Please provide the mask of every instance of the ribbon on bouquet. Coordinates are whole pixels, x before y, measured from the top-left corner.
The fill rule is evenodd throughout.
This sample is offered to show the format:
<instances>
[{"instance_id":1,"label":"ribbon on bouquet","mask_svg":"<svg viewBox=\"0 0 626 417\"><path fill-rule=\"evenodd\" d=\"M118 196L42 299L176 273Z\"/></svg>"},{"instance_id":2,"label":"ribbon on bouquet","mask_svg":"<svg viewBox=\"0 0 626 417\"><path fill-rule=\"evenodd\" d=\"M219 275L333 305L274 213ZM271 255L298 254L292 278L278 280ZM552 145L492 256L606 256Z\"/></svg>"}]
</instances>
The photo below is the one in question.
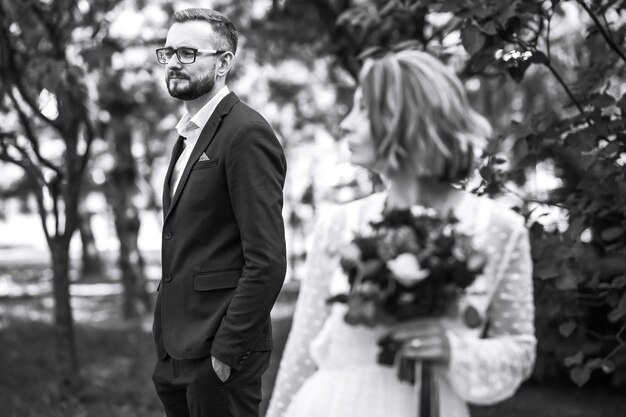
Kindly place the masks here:
<instances>
[{"instance_id":1,"label":"ribbon on bouquet","mask_svg":"<svg viewBox=\"0 0 626 417\"><path fill-rule=\"evenodd\" d=\"M420 368L420 381L419 404L418 417L439 417L439 398L438 387L433 372L433 364L428 361L423 361L422 363L416 362L415 366Z\"/></svg>"},{"instance_id":2,"label":"ribbon on bouquet","mask_svg":"<svg viewBox=\"0 0 626 417\"><path fill-rule=\"evenodd\" d=\"M417 384L419 386L418 399L418 413L417 417L440 417L438 384L435 379L433 370L434 364L428 361L417 361L413 359L405 358L400 358L399 377L401 381L406 381L412 384Z\"/></svg>"}]
</instances>

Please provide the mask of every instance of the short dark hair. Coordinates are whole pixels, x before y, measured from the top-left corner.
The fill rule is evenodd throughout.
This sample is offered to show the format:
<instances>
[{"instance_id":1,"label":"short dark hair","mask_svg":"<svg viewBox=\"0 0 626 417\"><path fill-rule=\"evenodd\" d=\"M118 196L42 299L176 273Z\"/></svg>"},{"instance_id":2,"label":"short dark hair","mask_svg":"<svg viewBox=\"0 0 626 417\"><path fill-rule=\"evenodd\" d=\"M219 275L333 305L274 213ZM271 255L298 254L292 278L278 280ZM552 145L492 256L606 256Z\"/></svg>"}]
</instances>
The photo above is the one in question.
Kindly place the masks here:
<instances>
[{"instance_id":1,"label":"short dark hair","mask_svg":"<svg viewBox=\"0 0 626 417\"><path fill-rule=\"evenodd\" d=\"M238 41L238 33L236 28L232 22L224 15L214 10L205 8L189 8L174 12L173 19L175 23L183 23L191 21L204 21L208 22L216 33L218 33L225 43L225 45L219 45L220 49L230 50L234 55L236 52Z\"/></svg>"}]
</instances>

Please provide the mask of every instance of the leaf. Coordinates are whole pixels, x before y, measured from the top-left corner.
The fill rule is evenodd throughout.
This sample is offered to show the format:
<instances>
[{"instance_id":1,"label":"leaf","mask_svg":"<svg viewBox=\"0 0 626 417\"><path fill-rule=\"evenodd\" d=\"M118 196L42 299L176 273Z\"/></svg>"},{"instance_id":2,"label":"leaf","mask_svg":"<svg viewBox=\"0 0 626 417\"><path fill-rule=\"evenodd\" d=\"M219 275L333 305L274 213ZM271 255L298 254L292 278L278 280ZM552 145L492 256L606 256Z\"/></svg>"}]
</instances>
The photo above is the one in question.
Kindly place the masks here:
<instances>
[{"instance_id":1,"label":"leaf","mask_svg":"<svg viewBox=\"0 0 626 417\"><path fill-rule=\"evenodd\" d=\"M570 366L577 365L582 364L582 363L584 359L584 355L582 351L580 351L573 355L565 358L564 363L567 367L572 367Z\"/></svg>"},{"instance_id":2,"label":"leaf","mask_svg":"<svg viewBox=\"0 0 626 417\"><path fill-rule=\"evenodd\" d=\"M626 275L622 275L614 279L611 284L613 288L620 289L626 287Z\"/></svg>"},{"instance_id":3,"label":"leaf","mask_svg":"<svg viewBox=\"0 0 626 417\"><path fill-rule=\"evenodd\" d=\"M515 1L500 2L499 6L500 6L499 14L497 17L497 19L502 26L506 26L508 20L516 15L516 9L519 1L515 0Z\"/></svg>"},{"instance_id":4,"label":"leaf","mask_svg":"<svg viewBox=\"0 0 626 417\"><path fill-rule=\"evenodd\" d=\"M610 95L606 93L596 94L591 97L587 102L587 104L597 107L604 108L612 105L616 102L615 98Z\"/></svg>"},{"instance_id":5,"label":"leaf","mask_svg":"<svg viewBox=\"0 0 626 417\"><path fill-rule=\"evenodd\" d=\"M596 369L601 367L604 360L603 358L595 358L588 360L585 365L590 369Z\"/></svg>"},{"instance_id":6,"label":"leaf","mask_svg":"<svg viewBox=\"0 0 626 417\"><path fill-rule=\"evenodd\" d=\"M626 293L623 293L617 306L617 307L609 312L608 317L609 321L614 322L618 321L619 320L626 315Z\"/></svg>"},{"instance_id":7,"label":"leaf","mask_svg":"<svg viewBox=\"0 0 626 417\"><path fill-rule=\"evenodd\" d=\"M609 132L614 133L621 133L625 131L626 131L626 119L622 118L614 120L613 120L608 123L607 128ZM626 117L626 114L622 115Z\"/></svg>"},{"instance_id":8,"label":"leaf","mask_svg":"<svg viewBox=\"0 0 626 417\"><path fill-rule=\"evenodd\" d=\"M601 366L602 371L606 374L607 374L611 373L615 371L615 364L611 361L608 359L604 359L604 360Z\"/></svg>"},{"instance_id":9,"label":"leaf","mask_svg":"<svg viewBox=\"0 0 626 417\"><path fill-rule=\"evenodd\" d=\"M549 261L543 260L535 266L535 275L541 279L550 279L559 276L559 272L558 268L553 261Z\"/></svg>"},{"instance_id":10,"label":"leaf","mask_svg":"<svg viewBox=\"0 0 626 417\"><path fill-rule=\"evenodd\" d=\"M494 174L493 168L491 166L485 165L479 169L479 173L482 178L487 181L492 181Z\"/></svg>"},{"instance_id":11,"label":"leaf","mask_svg":"<svg viewBox=\"0 0 626 417\"><path fill-rule=\"evenodd\" d=\"M569 321L562 323L559 327L559 331L563 336L567 338L568 337L573 333L576 328L576 324L573 320L569 320Z\"/></svg>"},{"instance_id":12,"label":"leaf","mask_svg":"<svg viewBox=\"0 0 626 417\"><path fill-rule=\"evenodd\" d=\"M617 153L621 153L622 148L622 144L618 141L617 140L610 143L601 150L599 154L601 156L607 158L617 157Z\"/></svg>"},{"instance_id":13,"label":"leaf","mask_svg":"<svg viewBox=\"0 0 626 417\"><path fill-rule=\"evenodd\" d=\"M485 23L485 24L481 26L481 31L486 34L490 35L494 35L498 32L497 31L494 20L490 20Z\"/></svg>"},{"instance_id":14,"label":"leaf","mask_svg":"<svg viewBox=\"0 0 626 417\"><path fill-rule=\"evenodd\" d=\"M386 15L391 13L395 10L400 6L400 4L398 0L389 0L383 7L379 12L380 16L386 16Z\"/></svg>"},{"instance_id":15,"label":"leaf","mask_svg":"<svg viewBox=\"0 0 626 417\"><path fill-rule=\"evenodd\" d=\"M625 93L616 104L622 111L622 115L624 116L626 112L626 93Z\"/></svg>"},{"instance_id":16,"label":"leaf","mask_svg":"<svg viewBox=\"0 0 626 417\"><path fill-rule=\"evenodd\" d=\"M560 276L555 280L555 284L557 288L564 291L573 290L577 288L578 284L578 280L575 274L571 270L570 268L562 268Z\"/></svg>"},{"instance_id":17,"label":"leaf","mask_svg":"<svg viewBox=\"0 0 626 417\"><path fill-rule=\"evenodd\" d=\"M480 32L480 30L474 26L470 25L462 28L461 33L461 37L462 43L466 51L471 55L478 53L482 48L485 42L486 38L484 34Z\"/></svg>"},{"instance_id":18,"label":"leaf","mask_svg":"<svg viewBox=\"0 0 626 417\"><path fill-rule=\"evenodd\" d=\"M597 157L594 155L581 155L580 158L580 166L586 171L597 161Z\"/></svg>"},{"instance_id":19,"label":"leaf","mask_svg":"<svg viewBox=\"0 0 626 417\"><path fill-rule=\"evenodd\" d=\"M507 67L508 72L515 82L520 83L523 78L526 71L530 65L530 61L520 61L515 62L514 64Z\"/></svg>"},{"instance_id":20,"label":"leaf","mask_svg":"<svg viewBox=\"0 0 626 417\"><path fill-rule=\"evenodd\" d=\"M613 226L611 227L603 230L600 235L603 241L608 242L610 242L618 239L624 236L624 231L623 227L619 226Z\"/></svg>"},{"instance_id":21,"label":"leaf","mask_svg":"<svg viewBox=\"0 0 626 417\"><path fill-rule=\"evenodd\" d=\"M555 284L557 288L563 291L573 290L577 288L577 285L575 279L570 275L565 275L560 277L559 277L555 280Z\"/></svg>"},{"instance_id":22,"label":"leaf","mask_svg":"<svg viewBox=\"0 0 626 417\"><path fill-rule=\"evenodd\" d=\"M495 155L491 160L493 164L498 165L507 163L508 161L505 156L501 155Z\"/></svg>"},{"instance_id":23,"label":"leaf","mask_svg":"<svg viewBox=\"0 0 626 417\"><path fill-rule=\"evenodd\" d=\"M547 56L542 52L537 50L538 51L533 51L531 56L528 61L533 63L544 64L548 62L549 61Z\"/></svg>"},{"instance_id":24,"label":"leaf","mask_svg":"<svg viewBox=\"0 0 626 417\"><path fill-rule=\"evenodd\" d=\"M575 382L580 388L590 379L591 371L589 368L583 365L580 365L573 368L570 372L570 376L573 382Z\"/></svg>"}]
</instances>

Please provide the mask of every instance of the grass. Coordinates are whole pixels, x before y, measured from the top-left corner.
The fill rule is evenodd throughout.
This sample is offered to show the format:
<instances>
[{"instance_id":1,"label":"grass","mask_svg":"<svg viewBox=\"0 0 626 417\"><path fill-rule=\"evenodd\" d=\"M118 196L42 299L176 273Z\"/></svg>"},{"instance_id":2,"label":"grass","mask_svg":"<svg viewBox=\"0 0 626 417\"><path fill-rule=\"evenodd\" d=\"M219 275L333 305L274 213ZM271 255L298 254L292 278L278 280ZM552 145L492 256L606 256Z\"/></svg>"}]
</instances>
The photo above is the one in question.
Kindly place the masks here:
<instances>
[{"instance_id":1,"label":"grass","mask_svg":"<svg viewBox=\"0 0 626 417\"><path fill-rule=\"evenodd\" d=\"M61 403L58 399L55 378L56 370L53 351L53 329L49 324L18 321L0 331L0 370L0 402L2 406L2 415L8 417L50 417L89 416L150 417L163 415L150 379L154 356L150 334L137 325L113 328L78 325L77 330L77 341L81 371L81 381L70 402Z\"/></svg>"},{"instance_id":2,"label":"grass","mask_svg":"<svg viewBox=\"0 0 626 417\"><path fill-rule=\"evenodd\" d=\"M52 327L49 323L51 304L46 282L50 275L44 271L14 268L9 271L0 269L0 277L6 281L9 275L18 286L32 285L29 290L21 292L8 285L0 288L13 288L10 295L0 291L0 415L7 417L164 417L150 379L155 358L150 328L151 316L133 322L125 322L120 318L121 294L98 291L80 290L72 299L77 318L76 332L81 372L81 381L70 402L61 403L58 398L55 381L55 370ZM622 417L626 408L626 397L623 392L566 386L558 387L526 383L514 397L497 405L488 407L472 407L472 417ZM291 323L289 314L279 314L274 319L275 346L269 370L264 376L262 412L266 409L281 356ZM277 305L288 311L295 301L296 293L289 289L281 294ZM84 286L105 284L103 280L79 284ZM43 290L37 291L38 284Z\"/></svg>"}]
</instances>

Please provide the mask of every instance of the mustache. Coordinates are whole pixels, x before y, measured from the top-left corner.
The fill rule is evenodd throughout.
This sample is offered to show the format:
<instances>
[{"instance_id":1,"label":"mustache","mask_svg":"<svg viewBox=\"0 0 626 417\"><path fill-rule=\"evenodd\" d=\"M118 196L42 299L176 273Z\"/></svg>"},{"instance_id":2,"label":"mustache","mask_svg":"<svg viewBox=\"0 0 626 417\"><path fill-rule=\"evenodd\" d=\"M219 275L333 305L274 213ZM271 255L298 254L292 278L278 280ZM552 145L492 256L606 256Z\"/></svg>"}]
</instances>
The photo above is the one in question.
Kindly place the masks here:
<instances>
[{"instance_id":1,"label":"mustache","mask_svg":"<svg viewBox=\"0 0 626 417\"><path fill-rule=\"evenodd\" d=\"M168 70L167 75L168 79L170 78L189 79L189 76L188 76L183 73L171 70Z\"/></svg>"}]
</instances>

